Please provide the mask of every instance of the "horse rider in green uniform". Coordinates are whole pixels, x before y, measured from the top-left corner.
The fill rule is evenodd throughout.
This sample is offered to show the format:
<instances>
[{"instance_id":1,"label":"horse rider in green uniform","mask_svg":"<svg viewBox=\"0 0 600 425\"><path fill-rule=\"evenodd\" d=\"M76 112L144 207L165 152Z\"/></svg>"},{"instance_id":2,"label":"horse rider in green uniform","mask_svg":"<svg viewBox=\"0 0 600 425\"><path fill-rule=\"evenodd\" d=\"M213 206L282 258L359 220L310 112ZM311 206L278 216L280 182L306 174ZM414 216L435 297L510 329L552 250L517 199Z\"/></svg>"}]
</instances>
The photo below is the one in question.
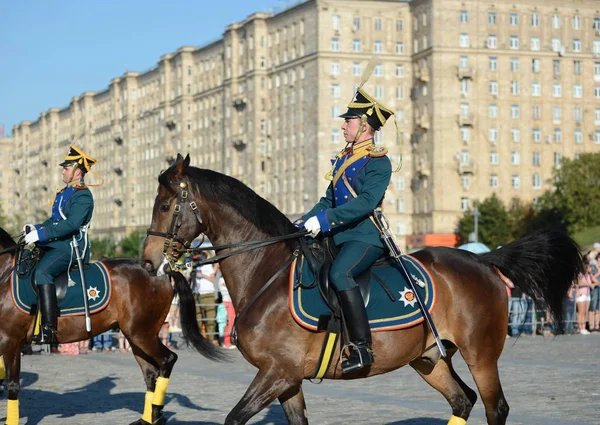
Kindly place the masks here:
<instances>
[{"instance_id":1,"label":"horse rider in green uniform","mask_svg":"<svg viewBox=\"0 0 600 425\"><path fill-rule=\"evenodd\" d=\"M84 262L89 262L89 243L87 231L92 215L94 204L92 194L84 182L84 177L96 160L90 157L74 146L70 146L70 151L63 162L59 164L62 168L62 178L66 186L58 190L52 205L52 216L41 224L27 224L23 227L26 245L35 243L42 251L43 255L35 270L35 282L38 288L39 300L39 306L42 316L42 325L40 334L34 338L34 342L42 344L50 344L57 343L56 335L57 329L57 300L54 279L63 272L67 271L71 264L76 263L76 254L70 244L74 235L78 240Z\"/></svg>"},{"instance_id":2,"label":"horse rider in green uniform","mask_svg":"<svg viewBox=\"0 0 600 425\"><path fill-rule=\"evenodd\" d=\"M306 214L294 223L298 227L304 227L312 238L321 232L331 235L340 251L331 267L330 280L338 292L343 315L350 341L350 354L342 363L343 373L351 372L367 366L374 361L370 328L363 299L354 278L369 267L384 254L384 243L380 237L380 233L369 216L382 202L391 177L392 169L386 148L374 145L374 133L382 127L393 112L380 104L360 87L346 113L340 116L344 121L342 128L347 145L332 161L333 167L325 178L332 181L323 198Z\"/></svg>"}]
</instances>

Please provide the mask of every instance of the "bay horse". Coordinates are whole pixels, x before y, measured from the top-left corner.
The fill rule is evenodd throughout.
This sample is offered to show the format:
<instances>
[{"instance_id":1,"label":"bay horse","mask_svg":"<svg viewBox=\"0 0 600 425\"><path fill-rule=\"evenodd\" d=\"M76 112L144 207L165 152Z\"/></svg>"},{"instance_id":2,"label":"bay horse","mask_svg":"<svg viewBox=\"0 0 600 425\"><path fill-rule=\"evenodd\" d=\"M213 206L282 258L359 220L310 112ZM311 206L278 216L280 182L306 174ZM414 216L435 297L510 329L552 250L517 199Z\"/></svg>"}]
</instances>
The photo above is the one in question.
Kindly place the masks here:
<instances>
[{"instance_id":1,"label":"bay horse","mask_svg":"<svg viewBox=\"0 0 600 425\"><path fill-rule=\"evenodd\" d=\"M227 357L201 335L196 319L195 303L191 289L185 279L175 279L173 288L170 276L153 277L142 267L140 260L124 259L108 259L102 261L108 270L112 286L112 295L110 301L105 309L91 316L93 332L87 333L85 325L85 316L59 317L57 338L60 343L66 343L87 340L118 326L129 341L136 360L141 368L147 389L142 417L130 425L164 424L166 420L162 411L169 378L177 358L176 354L163 345L158 335L166 317L175 293L179 294L183 337L201 354L215 360L223 360ZM10 280L15 264L15 252L22 249L23 243L17 244L5 230L0 227L0 317L0 358L4 357L6 373L5 384L7 396L7 425L18 425L19 417L18 397L20 390L21 349L24 344L31 339L34 328L35 315L27 315L18 310L12 300Z\"/></svg>"},{"instance_id":2,"label":"bay horse","mask_svg":"<svg viewBox=\"0 0 600 425\"><path fill-rule=\"evenodd\" d=\"M298 231L289 220L271 204L238 180L216 172L189 166L190 158L179 155L177 160L160 175L151 224L144 246L143 257L150 268L155 268L168 256L172 262L200 233L208 237L221 257L220 267L238 317L236 323L238 347L245 358L258 369L258 373L241 399L226 417L225 425L243 424L275 400L279 400L290 424L303 425L308 423L302 384L315 370L326 333L312 332L298 325L290 313L287 274L280 274L266 290L263 284L273 278L297 248L298 240L287 240L229 256L234 250L233 245L249 246L250 241L271 239ZM581 256L577 244L565 234L558 232L532 234L482 256L449 247L427 248L412 254L428 269L436 284L436 306L431 315L447 352L447 357L441 357L430 330L424 323L407 329L373 333L373 347L377 360L369 367L350 374L342 374L339 360L326 372L325 379L356 379L387 373L408 364L430 385L446 398L452 410L450 425L465 425L478 395L464 383L454 370L451 358L459 350L473 377L484 405L488 424L505 425L509 410L499 379L498 362L505 342L508 323L507 293L501 274L507 277L536 301L547 305L557 323L561 322L563 297L581 269Z\"/></svg>"}]
</instances>

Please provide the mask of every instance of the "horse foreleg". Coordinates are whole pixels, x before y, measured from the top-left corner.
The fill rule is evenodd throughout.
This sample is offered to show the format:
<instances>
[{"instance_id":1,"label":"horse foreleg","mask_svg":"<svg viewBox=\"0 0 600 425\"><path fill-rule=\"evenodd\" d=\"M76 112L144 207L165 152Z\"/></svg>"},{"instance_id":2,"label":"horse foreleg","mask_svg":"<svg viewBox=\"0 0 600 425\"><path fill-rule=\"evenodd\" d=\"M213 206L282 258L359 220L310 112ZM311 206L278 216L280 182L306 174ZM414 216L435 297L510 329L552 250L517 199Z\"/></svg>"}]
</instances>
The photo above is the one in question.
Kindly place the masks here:
<instances>
[{"instance_id":1,"label":"horse foreleg","mask_svg":"<svg viewBox=\"0 0 600 425\"><path fill-rule=\"evenodd\" d=\"M244 395L236 405L226 418L225 425L240 425L244 424L251 418L266 407L277 398L284 395L288 391L292 391L289 398L290 404L290 408L296 416L298 393L295 397L293 388L298 388L298 381L282 375L282 365L274 365L267 369L260 369Z\"/></svg>"},{"instance_id":2,"label":"horse foreleg","mask_svg":"<svg viewBox=\"0 0 600 425\"><path fill-rule=\"evenodd\" d=\"M454 371L451 361L451 356L440 359L434 366L429 362L419 359L409 363L425 381L444 396L452 408L452 416L447 425L464 425L466 422L477 399L476 393L466 385Z\"/></svg>"},{"instance_id":3,"label":"horse foreleg","mask_svg":"<svg viewBox=\"0 0 600 425\"><path fill-rule=\"evenodd\" d=\"M174 365L177 360L177 355L171 351L161 343L159 338L155 337L150 341L145 340L141 341L135 339L131 341L132 350L136 359L142 370L147 389L145 396L144 410L141 418L129 425L159 425L167 422L162 413L164 406L164 400L170 376Z\"/></svg>"},{"instance_id":4,"label":"horse foreleg","mask_svg":"<svg viewBox=\"0 0 600 425\"><path fill-rule=\"evenodd\" d=\"M306 413L306 406L302 388L302 381L298 385L291 388L278 397L286 415L289 425L307 425L308 421Z\"/></svg>"},{"instance_id":5,"label":"horse foreleg","mask_svg":"<svg viewBox=\"0 0 600 425\"><path fill-rule=\"evenodd\" d=\"M22 344L20 343L15 346L7 347L4 351L4 357L6 372L7 408L6 420L5 425L18 425L19 421L19 406L18 397L20 390L20 382L21 354L20 352Z\"/></svg>"}]
</instances>

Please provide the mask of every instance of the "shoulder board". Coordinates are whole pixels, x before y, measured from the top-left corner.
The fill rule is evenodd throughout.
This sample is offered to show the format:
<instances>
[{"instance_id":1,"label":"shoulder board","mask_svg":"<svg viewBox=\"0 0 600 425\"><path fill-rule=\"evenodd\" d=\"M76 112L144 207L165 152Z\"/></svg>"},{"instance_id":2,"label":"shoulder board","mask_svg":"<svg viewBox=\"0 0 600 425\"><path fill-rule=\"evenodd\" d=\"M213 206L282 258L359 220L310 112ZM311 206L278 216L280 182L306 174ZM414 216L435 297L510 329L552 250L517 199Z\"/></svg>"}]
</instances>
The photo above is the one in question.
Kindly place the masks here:
<instances>
[{"instance_id":1,"label":"shoulder board","mask_svg":"<svg viewBox=\"0 0 600 425\"><path fill-rule=\"evenodd\" d=\"M85 185L76 185L72 187L76 188L74 189L81 190L86 190L89 188Z\"/></svg>"},{"instance_id":2,"label":"shoulder board","mask_svg":"<svg viewBox=\"0 0 600 425\"><path fill-rule=\"evenodd\" d=\"M376 146L378 147L373 147L369 149L369 156L373 158L376 158L386 156L388 152L387 148L380 146Z\"/></svg>"}]
</instances>

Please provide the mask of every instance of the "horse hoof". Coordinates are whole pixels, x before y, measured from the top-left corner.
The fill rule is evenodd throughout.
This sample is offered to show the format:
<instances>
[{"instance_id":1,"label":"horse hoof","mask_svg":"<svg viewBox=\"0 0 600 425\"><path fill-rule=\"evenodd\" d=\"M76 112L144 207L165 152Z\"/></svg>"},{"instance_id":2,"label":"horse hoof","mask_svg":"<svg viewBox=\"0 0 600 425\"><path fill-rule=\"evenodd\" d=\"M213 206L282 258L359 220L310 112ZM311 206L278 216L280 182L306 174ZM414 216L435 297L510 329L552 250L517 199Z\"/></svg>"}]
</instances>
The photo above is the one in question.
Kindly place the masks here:
<instances>
[{"instance_id":1,"label":"horse hoof","mask_svg":"<svg viewBox=\"0 0 600 425\"><path fill-rule=\"evenodd\" d=\"M136 421L129 424L130 425L151 425L150 423L140 418Z\"/></svg>"},{"instance_id":2,"label":"horse hoof","mask_svg":"<svg viewBox=\"0 0 600 425\"><path fill-rule=\"evenodd\" d=\"M160 417L155 420L152 424L153 425L165 425L167 422L167 418L163 415L160 416Z\"/></svg>"}]
</instances>

